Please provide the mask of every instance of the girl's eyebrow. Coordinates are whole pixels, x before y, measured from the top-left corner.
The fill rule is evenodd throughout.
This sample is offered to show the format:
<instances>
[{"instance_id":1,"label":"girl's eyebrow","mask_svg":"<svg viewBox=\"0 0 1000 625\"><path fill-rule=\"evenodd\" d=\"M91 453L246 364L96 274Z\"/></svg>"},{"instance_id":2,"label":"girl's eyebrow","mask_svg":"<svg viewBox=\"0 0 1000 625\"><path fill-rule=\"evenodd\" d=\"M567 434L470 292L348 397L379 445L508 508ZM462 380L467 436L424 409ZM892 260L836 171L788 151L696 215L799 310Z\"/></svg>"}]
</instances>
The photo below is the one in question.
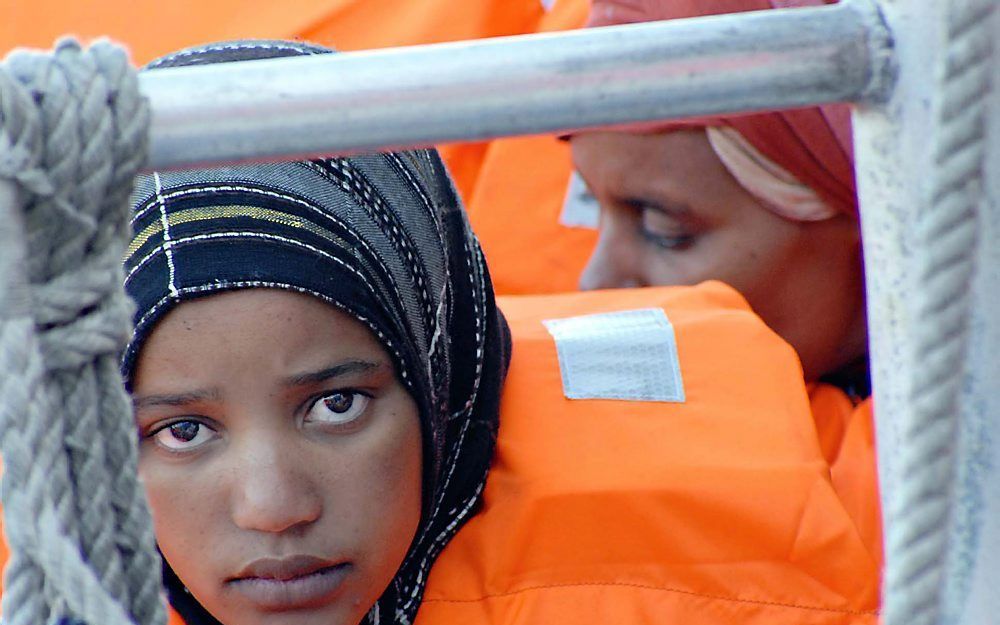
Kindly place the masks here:
<instances>
[{"instance_id":1,"label":"girl's eyebrow","mask_svg":"<svg viewBox=\"0 0 1000 625\"><path fill-rule=\"evenodd\" d=\"M383 363L360 360L352 360L325 367L320 370L298 374L285 379L281 384L286 387L292 387L314 385L342 376L375 370L383 367Z\"/></svg>"},{"instance_id":2,"label":"girl's eyebrow","mask_svg":"<svg viewBox=\"0 0 1000 625\"><path fill-rule=\"evenodd\" d=\"M136 410L156 406L182 406L201 402L221 400L221 393L216 389L206 389L174 394L161 394L133 397L133 409Z\"/></svg>"}]
</instances>

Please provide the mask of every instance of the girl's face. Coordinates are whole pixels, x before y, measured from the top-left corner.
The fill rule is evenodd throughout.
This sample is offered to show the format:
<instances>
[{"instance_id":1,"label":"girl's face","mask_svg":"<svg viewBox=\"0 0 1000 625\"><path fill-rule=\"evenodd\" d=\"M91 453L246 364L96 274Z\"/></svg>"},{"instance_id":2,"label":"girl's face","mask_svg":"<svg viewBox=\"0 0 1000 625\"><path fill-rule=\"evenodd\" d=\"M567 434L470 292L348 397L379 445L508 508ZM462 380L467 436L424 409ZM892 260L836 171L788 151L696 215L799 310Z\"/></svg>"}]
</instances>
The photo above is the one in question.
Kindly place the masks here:
<instances>
[{"instance_id":1,"label":"girl's face","mask_svg":"<svg viewBox=\"0 0 1000 625\"><path fill-rule=\"evenodd\" d=\"M580 283L583 289L695 284L710 279L723 281L741 292L758 315L798 351L807 380L812 380L854 361L866 353L866 339L859 225L847 215L816 222L795 222L776 215L745 190L731 175L713 151L703 129L659 134L604 132L576 135L572 142L574 164L601 205L600 239Z\"/></svg>"},{"instance_id":2,"label":"girl's face","mask_svg":"<svg viewBox=\"0 0 1000 625\"><path fill-rule=\"evenodd\" d=\"M158 543L168 563L196 599L225 625L292 624L356 625L386 588L406 554L420 520L422 456L418 406L398 380L390 357L370 331L352 317L310 296L270 289L249 289L218 294L180 304L155 327L138 358L134 379L134 402L141 441L139 467L152 507Z\"/></svg>"}]
</instances>

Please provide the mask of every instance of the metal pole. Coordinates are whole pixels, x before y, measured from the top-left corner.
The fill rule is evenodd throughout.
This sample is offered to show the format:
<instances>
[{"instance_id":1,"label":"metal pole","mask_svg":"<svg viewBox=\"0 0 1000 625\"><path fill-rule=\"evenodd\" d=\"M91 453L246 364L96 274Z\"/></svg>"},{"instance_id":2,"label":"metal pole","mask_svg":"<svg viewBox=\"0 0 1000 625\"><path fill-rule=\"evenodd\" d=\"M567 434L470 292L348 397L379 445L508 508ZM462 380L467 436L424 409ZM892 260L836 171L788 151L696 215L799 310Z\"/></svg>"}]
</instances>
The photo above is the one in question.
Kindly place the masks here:
<instances>
[{"instance_id":1,"label":"metal pole","mask_svg":"<svg viewBox=\"0 0 1000 625\"><path fill-rule=\"evenodd\" d=\"M882 0L881 5L894 36L900 75L890 100L879 106L858 106L854 116L855 150L865 258L880 481L889 572L884 583L886 625L932 622L936 625L982 625L1000 620L1000 433L1000 252L1000 75L1000 51L991 52L972 35L956 51L945 48L950 13L973 3ZM919 409L914 392L923 390L936 395L954 381L941 376L916 389L912 383L916 374L937 369L940 354L918 359L917 337L936 323L918 304L934 286L920 271L926 257L954 245L954 237L940 236L928 246L919 224L926 222L937 177L950 175L932 149L950 131L959 155L959 165L980 164L985 182L956 187L982 196L973 226L979 243L957 251L943 271L950 275L971 259L976 269L967 287L948 294L950 300L968 299L968 311L945 329L962 336L968 348L948 373L960 376L957 407L945 421L926 428L914 427ZM974 80L961 90L958 108L935 89L949 64L963 68L954 74L960 79L975 79L976 65L992 53L993 92L979 90ZM922 548L920 567L911 575L895 574L904 553L937 531L944 531L944 548ZM925 468L945 474L943 489L915 483L920 472L907 464L914 451L928 450ZM967 24L991 29L993 42L1000 36L1000 5L991 12L983 11ZM948 131L939 120L946 114L968 115L966 128ZM924 513L918 507L923 501L945 509L946 515ZM922 532L915 538L899 530L914 525ZM919 616L905 609L915 606L924 610ZM920 496L916 503L904 495L916 492ZM926 433L939 440L916 439Z\"/></svg>"},{"instance_id":2,"label":"metal pole","mask_svg":"<svg viewBox=\"0 0 1000 625\"><path fill-rule=\"evenodd\" d=\"M771 11L397 49L163 69L142 74L140 83L152 106L150 170L223 162L288 159L535 133L548 133L689 116L793 107L870 98L888 86L889 38L871 0L855 0L827 7Z\"/></svg>"}]
</instances>

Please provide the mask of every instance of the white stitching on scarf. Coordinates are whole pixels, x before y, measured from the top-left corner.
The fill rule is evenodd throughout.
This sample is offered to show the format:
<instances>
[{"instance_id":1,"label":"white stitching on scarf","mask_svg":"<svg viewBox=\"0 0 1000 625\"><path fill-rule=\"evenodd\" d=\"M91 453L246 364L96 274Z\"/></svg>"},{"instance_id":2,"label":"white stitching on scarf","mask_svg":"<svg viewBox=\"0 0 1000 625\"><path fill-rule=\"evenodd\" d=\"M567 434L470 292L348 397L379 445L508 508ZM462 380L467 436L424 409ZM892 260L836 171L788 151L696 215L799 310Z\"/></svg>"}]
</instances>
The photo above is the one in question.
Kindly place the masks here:
<instances>
[{"instance_id":1,"label":"white stitching on scarf","mask_svg":"<svg viewBox=\"0 0 1000 625\"><path fill-rule=\"evenodd\" d=\"M378 265L387 278L390 287L397 301L402 302L402 297L393 275L385 265L381 256L375 252L366 240L333 213L300 198L270 190L236 184L226 184L228 185L200 186L169 191L161 196L168 200L216 192L243 192L260 196L280 199L306 208L315 214L336 224L344 230L347 236L366 250ZM132 226L155 205L148 206L135 214L132 220ZM140 263L144 262L148 258L147 254ZM128 277L135 271L134 267Z\"/></svg>"},{"instance_id":2,"label":"white stitching on scarf","mask_svg":"<svg viewBox=\"0 0 1000 625\"><path fill-rule=\"evenodd\" d=\"M160 212L160 219L163 229L163 247L168 267L168 290L172 297L176 299L179 295L175 283L175 269L172 252L172 243L169 228L169 221L167 217L165 201L162 195L162 190L159 172L153 172L154 183L156 198L156 202L159 206Z\"/></svg>"},{"instance_id":3,"label":"white stitching on scarf","mask_svg":"<svg viewBox=\"0 0 1000 625\"><path fill-rule=\"evenodd\" d=\"M402 173L420 196L423 202L436 226L435 232L444 250L443 237L441 231L441 224L434 204L423 190L420 184L409 169L402 160L397 153L384 153L384 156L395 164L398 172Z\"/></svg>"},{"instance_id":4,"label":"white stitching on scarf","mask_svg":"<svg viewBox=\"0 0 1000 625\"><path fill-rule=\"evenodd\" d=\"M485 479L477 485L474 492L460 504L462 508L428 545L426 556L420 563L414 585L406 601L397 611L397 618L402 617L406 610L415 602L422 587L422 581L429 567L440 553L449 537L454 531L456 527L462 523L472 510L485 485ZM457 453L461 453L461 444L464 440L470 421L466 421L461 434L453 450ZM451 464L453 469L458 463L457 456ZM440 508L436 507L432 518L440 512ZM425 531L421 538L421 543L426 535Z\"/></svg>"},{"instance_id":5,"label":"white stitching on scarf","mask_svg":"<svg viewBox=\"0 0 1000 625\"><path fill-rule=\"evenodd\" d=\"M419 294L419 299L424 309L424 320L431 320L432 312L429 294L427 293L425 281L421 273L422 266L417 263L412 246L406 233L400 229L393 212L388 209L381 195L376 192L374 186L364 175L342 159L331 159L323 162L344 176L348 184L341 184L341 188L349 192L355 197L359 196L366 201L358 203L371 215L377 218L377 222L388 227L391 233L390 240L395 246L404 252L406 260ZM328 173L320 165L310 162L313 168L329 177Z\"/></svg>"},{"instance_id":6,"label":"white stitching on scarf","mask_svg":"<svg viewBox=\"0 0 1000 625\"><path fill-rule=\"evenodd\" d=\"M424 191L419 183L397 153L384 153L383 156L393 164L395 170L403 175L422 200L424 206L435 225L434 231L442 251L446 251L441 223L434 204ZM432 362L441 358L437 351L443 327L442 315L446 300L451 278L447 255L443 253L444 282L434 315L430 319L433 326L433 330L428 352L428 360ZM432 373L428 378L433 379Z\"/></svg>"},{"instance_id":7,"label":"white stitching on scarf","mask_svg":"<svg viewBox=\"0 0 1000 625\"><path fill-rule=\"evenodd\" d=\"M178 59L201 55L205 53L212 52L249 50L270 50L295 52L303 56L320 54L322 51L296 47L283 44L245 43L232 43L215 45L177 52L166 57L155 61L147 65L146 69L154 69L167 63L171 63Z\"/></svg>"},{"instance_id":8,"label":"white stitching on scarf","mask_svg":"<svg viewBox=\"0 0 1000 625\"><path fill-rule=\"evenodd\" d=\"M196 241L219 239L250 237L278 241L305 249L339 264L358 277L376 298L376 292L364 276L340 259L322 250L303 242L270 233L238 232L222 232L196 235L174 240L173 245L185 244ZM126 286L140 267L164 250L162 244L149 252L129 273L125 281ZM389 340L380 332L373 327L373 331L390 347L400 363L404 362L400 354ZM142 316L136 325L140 326L144 324L157 308L155 307ZM173 298L178 299L180 294L192 292L198 292L197 287L190 287L186 289L181 289ZM406 369L401 367L400 375L404 380L409 378Z\"/></svg>"},{"instance_id":9,"label":"white stitching on scarf","mask_svg":"<svg viewBox=\"0 0 1000 625\"><path fill-rule=\"evenodd\" d=\"M472 285L474 313L476 324L476 373L469 399L465 403L462 408L451 414L450 419L460 418L471 411L474 406L481 380L485 339L484 319L481 311L486 309L486 291L483 279L485 270L480 246L474 235L466 236L467 263L469 268L469 280ZM475 267L472 263L475 258Z\"/></svg>"}]
</instances>

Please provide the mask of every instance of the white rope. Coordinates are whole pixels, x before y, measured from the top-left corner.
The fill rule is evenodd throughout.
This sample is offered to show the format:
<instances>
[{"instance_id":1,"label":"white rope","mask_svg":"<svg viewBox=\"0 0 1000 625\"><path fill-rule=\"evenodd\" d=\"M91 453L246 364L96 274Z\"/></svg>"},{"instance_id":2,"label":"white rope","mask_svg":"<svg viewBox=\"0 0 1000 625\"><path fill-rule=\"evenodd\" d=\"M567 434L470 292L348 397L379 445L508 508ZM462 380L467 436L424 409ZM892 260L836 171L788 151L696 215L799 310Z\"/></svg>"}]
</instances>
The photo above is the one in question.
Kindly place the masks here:
<instances>
[{"instance_id":1,"label":"white rope","mask_svg":"<svg viewBox=\"0 0 1000 625\"><path fill-rule=\"evenodd\" d=\"M124 294L121 261L128 237L128 199L134 176L146 155L148 107L139 94L136 78L123 51L104 42L84 51L73 41L59 43L53 55L14 53L0 68L0 180L18 185L18 205L0 207L3 240L0 246L0 342L0 455L4 459L3 506L11 553L2 601L5 624L40 625L62 619L81 619L89 625L159 624L166 620L151 519L138 478L134 423L118 370L118 358L131 330L131 305Z\"/></svg>"},{"instance_id":2,"label":"white rope","mask_svg":"<svg viewBox=\"0 0 1000 625\"><path fill-rule=\"evenodd\" d=\"M901 453L902 479L897 493L891 493L895 523L887 528L887 559L884 612L886 625L938 625L942 620L950 515L953 502L957 438L959 430L959 401L964 375L980 206L984 200L986 125L993 77L998 67L994 58L997 0L953 0L948 8L944 62L936 85L941 98L933 156L935 172L928 207L917 216L916 235L919 256L916 335L909 394L913 415L904 428Z\"/></svg>"}]
</instances>

